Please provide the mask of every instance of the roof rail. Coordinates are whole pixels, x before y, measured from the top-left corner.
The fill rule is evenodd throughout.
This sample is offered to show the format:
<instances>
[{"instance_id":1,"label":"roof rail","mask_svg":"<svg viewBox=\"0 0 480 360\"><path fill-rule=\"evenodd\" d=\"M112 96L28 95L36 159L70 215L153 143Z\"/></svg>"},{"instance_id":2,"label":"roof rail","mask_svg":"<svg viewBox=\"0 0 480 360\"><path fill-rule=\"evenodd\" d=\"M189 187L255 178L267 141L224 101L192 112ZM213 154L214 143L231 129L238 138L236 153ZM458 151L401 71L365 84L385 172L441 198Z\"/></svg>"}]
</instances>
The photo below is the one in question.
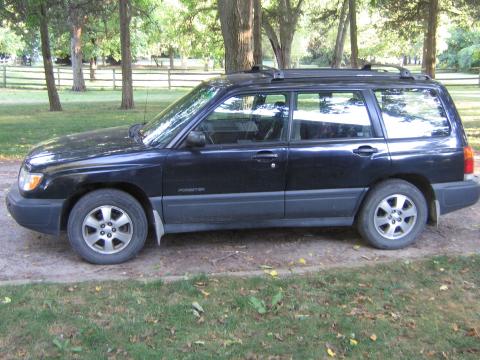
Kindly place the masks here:
<instances>
[{"instance_id":1,"label":"roof rail","mask_svg":"<svg viewBox=\"0 0 480 360\"><path fill-rule=\"evenodd\" d=\"M284 72L281 70L271 67L260 64L257 64L252 66L251 70L244 71L247 73L262 73L271 76L273 80L280 79L284 79Z\"/></svg>"},{"instance_id":2,"label":"roof rail","mask_svg":"<svg viewBox=\"0 0 480 360\"><path fill-rule=\"evenodd\" d=\"M291 79L324 78L349 77L383 77L390 78L399 76L400 79L405 79L418 80L423 79L428 80L432 79L428 75L422 74L414 75L407 69L397 65L389 64L370 63L365 65L361 69L347 68L338 69L326 68L298 68L281 70L271 67L263 65L255 65L249 70L244 71L243 73L257 73L271 77L272 81L276 80ZM389 71L381 68L393 68L399 71L398 73Z\"/></svg>"},{"instance_id":3,"label":"roof rail","mask_svg":"<svg viewBox=\"0 0 480 360\"><path fill-rule=\"evenodd\" d=\"M383 68L394 68L398 70L400 75L400 78L405 79L414 79L414 77L409 70L400 66L392 64L391 64L370 63L366 64L362 67L362 70L369 71L373 71L372 67Z\"/></svg>"}]
</instances>

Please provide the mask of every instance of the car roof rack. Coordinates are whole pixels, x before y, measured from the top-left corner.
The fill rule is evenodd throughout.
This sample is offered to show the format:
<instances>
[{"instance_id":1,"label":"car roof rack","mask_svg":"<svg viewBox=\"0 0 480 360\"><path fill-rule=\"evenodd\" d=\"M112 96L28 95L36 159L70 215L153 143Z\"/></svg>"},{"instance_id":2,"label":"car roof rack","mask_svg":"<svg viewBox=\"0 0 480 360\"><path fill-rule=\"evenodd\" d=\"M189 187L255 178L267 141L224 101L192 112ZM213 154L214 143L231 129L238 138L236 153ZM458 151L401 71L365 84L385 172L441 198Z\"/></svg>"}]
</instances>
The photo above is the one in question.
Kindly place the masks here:
<instances>
[{"instance_id":1,"label":"car roof rack","mask_svg":"<svg viewBox=\"0 0 480 360\"><path fill-rule=\"evenodd\" d=\"M247 73L260 73L271 76L273 81L274 80L279 80L284 79L284 74L283 70L279 70L279 69L267 66L261 64L257 64L252 66L251 70L244 71Z\"/></svg>"},{"instance_id":2,"label":"car roof rack","mask_svg":"<svg viewBox=\"0 0 480 360\"><path fill-rule=\"evenodd\" d=\"M358 77L398 77L401 79L407 79L418 80L423 79L428 80L432 79L428 75L424 74L413 75L408 69L392 64L369 63L365 65L360 69L356 69L344 68L340 69L324 68L301 68L280 70L275 68L263 65L255 65L249 70L243 72L246 73L260 73L264 75L269 76L274 80L312 78L324 78L347 77L357 76ZM391 72L384 68L393 68L399 71L397 72Z\"/></svg>"},{"instance_id":3,"label":"car roof rack","mask_svg":"<svg viewBox=\"0 0 480 360\"><path fill-rule=\"evenodd\" d=\"M415 79L414 77L409 70L400 66L392 64L369 63L368 64L363 65L362 70L367 71L376 71L378 72L380 70L376 70L372 69L372 67L376 67L381 69L386 68L393 68L398 70L401 79ZM388 70L384 70L382 71L388 73Z\"/></svg>"}]
</instances>

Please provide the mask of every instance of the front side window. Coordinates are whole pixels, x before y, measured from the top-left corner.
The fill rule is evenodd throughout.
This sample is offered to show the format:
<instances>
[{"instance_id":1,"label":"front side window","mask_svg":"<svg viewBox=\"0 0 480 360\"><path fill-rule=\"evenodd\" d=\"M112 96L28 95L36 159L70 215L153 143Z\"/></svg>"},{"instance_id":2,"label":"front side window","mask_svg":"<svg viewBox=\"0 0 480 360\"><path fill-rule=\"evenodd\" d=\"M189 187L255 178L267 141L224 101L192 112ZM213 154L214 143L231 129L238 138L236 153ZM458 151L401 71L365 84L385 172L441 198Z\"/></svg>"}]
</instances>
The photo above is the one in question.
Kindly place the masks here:
<instances>
[{"instance_id":1,"label":"front side window","mask_svg":"<svg viewBox=\"0 0 480 360\"><path fill-rule=\"evenodd\" d=\"M388 138L402 138L429 137L448 136L450 132L450 126L445 112L434 90L432 89L383 89L381 90L376 90L375 94L380 107Z\"/></svg>"},{"instance_id":2,"label":"front side window","mask_svg":"<svg viewBox=\"0 0 480 360\"><path fill-rule=\"evenodd\" d=\"M364 99L360 92L355 91L351 92L335 91L319 91L321 92L298 93L296 100L296 107L293 113L293 117L292 140L313 140L347 138L368 138L372 137L372 127Z\"/></svg>"},{"instance_id":3,"label":"front side window","mask_svg":"<svg viewBox=\"0 0 480 360\"><path fill-rule=\"evenodd\" d=\"M284 138L288 114L287 97L283 94L254 94L250 95L240 95L231 97L226 100L219 106L197 126L196 130L205 133L207 144L214 145L237 144L246 144L250 143L278 141Z\"/></svg>"},{"instance_id":4,"label":"front side window","mask_svg":"<svg viewBox=\"0 0 480 360\"><path fill-rule=\"evenodd\" d=\"M202 83L186 95L169 106L141 129L140 132L143 142L151 146L165 145L174 138L177 133L186 126L196 113L210 101L219 91L220 87L214 84L206 83Z\"/></svg>"}]
</instances>

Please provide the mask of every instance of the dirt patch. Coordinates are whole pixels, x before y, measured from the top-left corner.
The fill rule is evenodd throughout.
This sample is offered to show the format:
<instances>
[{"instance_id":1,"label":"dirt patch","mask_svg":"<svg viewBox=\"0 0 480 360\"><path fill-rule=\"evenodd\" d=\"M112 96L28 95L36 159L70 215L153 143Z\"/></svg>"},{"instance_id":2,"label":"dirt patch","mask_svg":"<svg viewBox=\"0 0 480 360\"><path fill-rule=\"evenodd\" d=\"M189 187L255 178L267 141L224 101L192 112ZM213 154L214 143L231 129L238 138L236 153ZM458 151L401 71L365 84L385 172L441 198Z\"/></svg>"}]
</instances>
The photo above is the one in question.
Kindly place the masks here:
<instances>
[{"instance_id":1,"label":"dirt patch","mask_svg":"<svg viewBox=\"0 0 480 360\"><path fill-rule=\"evenodd\" d=\"M406 249L394 251L378 250L365 245L355 230L350 228L296 228L209 232L165 235L159 248L152 238L137 258L125 264L110 266L96 266L85 263L72 252L65 236L55 237L32 232L17 225L8 213L4 204L7 191L17 177L20 161L0 161L0 283L52 281L57 282L70 282L92 280L132 279L191 275L201 273L223 273L250 274L261 269L261 265L268 265L278 269L301 271L339 266L354 266L401 259L410 259L439 254L468 254L480 252L480 204L443 216L439 227L428 227L416 244Z\"/></svg>"}]
</instances>

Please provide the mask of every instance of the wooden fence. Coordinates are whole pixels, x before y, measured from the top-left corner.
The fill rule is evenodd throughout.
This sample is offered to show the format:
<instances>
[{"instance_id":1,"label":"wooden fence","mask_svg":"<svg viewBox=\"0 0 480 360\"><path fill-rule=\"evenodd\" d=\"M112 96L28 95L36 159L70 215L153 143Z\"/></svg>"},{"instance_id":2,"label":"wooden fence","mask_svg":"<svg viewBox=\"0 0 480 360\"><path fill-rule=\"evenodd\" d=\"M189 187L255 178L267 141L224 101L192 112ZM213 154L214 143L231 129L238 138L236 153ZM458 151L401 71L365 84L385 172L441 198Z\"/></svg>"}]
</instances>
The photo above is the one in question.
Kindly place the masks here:
<instances>
[{"instance_id":1,"label":"wooden fence","mask_svg":"<svg viewBox=\"0 0 480 360\"><path fill-rule=\"evenodd\" d=\"M222 74L222 72L205 72L189 70L168 70L146 69L135 69L132 73L134 88L170 88L192 87L204 80ZM11 66L5 65L0 67L0 87L35 88L45 88L45 82L44 71L42 67L17 66ZM84 75L87 88L92 89L117 89L121 88L121 69L117 68L100 68L95 71L95 79L89 79L89 68L84 68ZM470 73L461 73L438 71L436 79L448 86L480 86L480 74ZM62 88L71 88L73 83L73 77L71 67L54 67L54 74L57 87Z\"/></svg>"},{"instance_id":2,"label":"wooden fence","mask_svg":"<svg viewBox=\"0 0 480 360\"><path fill-rule=\"evenodd\" d=\"M223 74L220 72L205 72L185 70L167 70L145 69L136 69L132 71L133 85L136 88L171 88L192 87L209 78ZM1 66L0 83L1 87L41 88L45 88L45 79L43 67L13 66ZM90 72L88 68L84 68L83 71L87 88L94 89L119 89L122 85L122 74L121 69L115 68L103 68L95 70L95 79L90 79ZM58 88L71 88L73 84L73 76L71 68L67 67L55 67L54 70L55 81Z\"/></svg>"}]
</instances>

